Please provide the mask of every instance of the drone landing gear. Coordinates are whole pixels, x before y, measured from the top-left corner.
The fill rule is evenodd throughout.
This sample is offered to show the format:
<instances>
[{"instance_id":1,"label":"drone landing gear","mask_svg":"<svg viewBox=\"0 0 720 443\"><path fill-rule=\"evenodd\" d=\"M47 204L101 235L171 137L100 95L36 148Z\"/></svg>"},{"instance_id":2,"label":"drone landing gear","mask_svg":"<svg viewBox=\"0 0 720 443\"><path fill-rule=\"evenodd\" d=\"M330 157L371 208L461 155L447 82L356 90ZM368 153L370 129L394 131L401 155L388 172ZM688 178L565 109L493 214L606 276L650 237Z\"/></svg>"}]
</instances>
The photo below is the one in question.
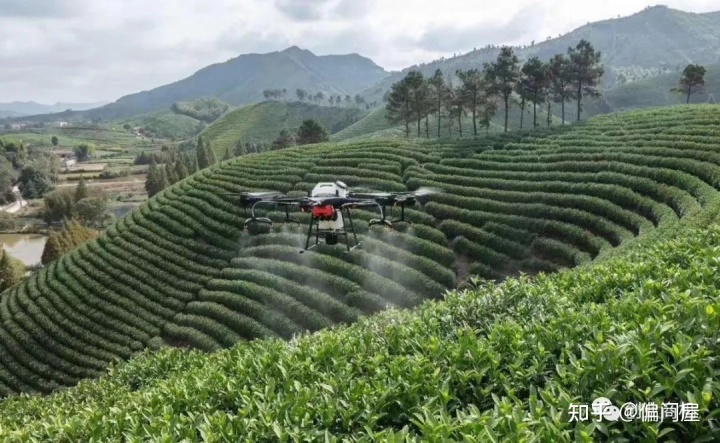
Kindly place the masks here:
<instances>
[{"instance_id":1,"label":"drone landing gear","mask_svg":"<svg viewBox=\"0 0 720 443\"><path fill-rule=\"evenodd\" d=\"M340 237L344 237L347 250L345 252L346 254L356 249L362 245L362 241L358 241L354 227L350 210L349 208L344 207L339 210L346 218L347 224L343 223L342 229L321 229L319 225L320 221L316 216L311 215L306 242L305 249L298 252L302 253L314 249L320 244L320 234L324 235L325 244L330 245L337 245ZM354 241L354 246L350 247L350 235L351 233ZM310 243L314 232L315 238L315 243L310 247ZM349 223L349 229L347 225Z\"/></svg>"},{"instance_id":2,"label":"drone landing gear","mask_svg":"<svg viewBox=\"0 0 720 443\"><path fill-rule=\"evenodd\" d=\"M254 209L256 204L264 202L256 202L253 206L251 212L251 217L244 221L244 227L246 230L250 224L256 223L272 225L273 223L269 218L265 217L256 217ZM285 208L286 219L285 222L291 222L299 224L302 223L298 219L290 217L289 212L289 205L283 205Z\"/></svg>"},{"instance_id":3,"label":"drone landing gear","mask_svg":"<svg viewBox=\"0 0 720 443\"><path fill-rule=\"evenodd\" d=\"M381 210L382 218L380 219L373 219L369 221L369 226L377 225L381 224L391 228L393 228L393 224L405 223L412 227L412 222L405 219L404 208L405 210L405 205L400 205L401 210L400 219L394 219L388 220L385 218L386 210L386 206L382 206L382 212Z\"/></svg>"}]
</instances>

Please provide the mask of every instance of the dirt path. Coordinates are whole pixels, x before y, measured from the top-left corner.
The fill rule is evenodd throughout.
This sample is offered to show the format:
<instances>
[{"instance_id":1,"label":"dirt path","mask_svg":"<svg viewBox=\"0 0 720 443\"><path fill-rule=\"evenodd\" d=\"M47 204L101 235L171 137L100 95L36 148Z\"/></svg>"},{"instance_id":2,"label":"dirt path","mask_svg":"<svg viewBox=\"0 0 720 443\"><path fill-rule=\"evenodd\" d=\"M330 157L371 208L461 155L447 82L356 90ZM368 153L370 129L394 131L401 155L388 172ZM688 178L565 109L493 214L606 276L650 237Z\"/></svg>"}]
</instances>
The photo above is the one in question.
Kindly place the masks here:
<instances>
[{"instance_id":1,"label":"dirt path","mask_svg":"<svg viewBox=\"0 0 720 443\"><path fill-rule=\"evenodd\" d=\"M22 198L22 196L17 185L13 188L13 192L16 197L16 202L6 206L0 208L0 211L11 213L16 213L22 208L27 206L28 202Z\"/></svg>"}]
</instances>

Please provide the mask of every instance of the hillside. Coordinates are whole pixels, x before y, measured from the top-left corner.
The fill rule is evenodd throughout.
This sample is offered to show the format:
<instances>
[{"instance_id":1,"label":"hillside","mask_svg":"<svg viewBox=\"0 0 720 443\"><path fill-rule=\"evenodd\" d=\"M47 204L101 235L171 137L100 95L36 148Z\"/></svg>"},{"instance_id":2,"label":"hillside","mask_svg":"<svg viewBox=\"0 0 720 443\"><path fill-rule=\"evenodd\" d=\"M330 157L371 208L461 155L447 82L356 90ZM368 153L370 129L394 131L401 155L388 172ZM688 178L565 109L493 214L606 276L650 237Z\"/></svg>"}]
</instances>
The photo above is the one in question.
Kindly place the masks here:
<instances>
[{"instance_id":1,"label":"hillside","mask_svg":"<svg viewBox=\"0 0 720 443\"><path fill-rule=\"evenodd\" d=\"M512 278L498 285L484 282L473 289L449 293L442 302L426 302L413 311L390 311L342 327L291 340L259 340L211 354L169 349L146 354L113 368L107 376L46 397L23 397L0 402L0 434L6 442L43 441L102 441L160 439L172 441L503 441L715 441L718 404L717 350L720 274L715 272L720 245L720 203L715 192L702 209L698 208L618 250L615 255L600 262L557 274ZM570 404L587 404L599 396L606 396L616 405L652 402L660 409L666 401L698 404L698 421L674 421L669 418L652 422L636 419L599 423L570 421ZM650 120L651 112L626 119L612 119L639 129ZM27 309L29 299L18 299L15 310ZM687 122L688 115L675 114L676 122ZM657 117L673 119L667 111ZM609 121L595 121L606 128ZM680 152L694 152L689 145Z\"/></svg>"},{"instance_id":2,"label":"hillside","mask_svg":"<svg viewBox=\"0 0 720 443\"><path fill-rule=\"evenodd\" d=\"M181 139L191 137L199 132L204 125L201 121L185 115L178 114L169 110L162 110L136 116L131 118L118 120L111 123L120 128L126 123L133 127L141 127L146 129L160 137L168 139Z\"/></svg>"},{"instance_id":3,"label":"hillside","mask_svg":"<svg viewBox=\"0 0 720 443\"><path fill-rule=\"evenodd\" d=\"M720 63L720 13L699 14L680 11L657 5L627 17L590 23L564 35L532 45L516 48L516 52L521 61L534 56L546 60L558 53L566 53L569 46L574 46L582 39L588 39L598 51L602 51L602 61L606 69L604 80L607 87L615 86L617 75L621 73L631 80L648 74L653 75L663 70L673 72L689 63L712 64ZM409 67L382 80L362 93L368 101L380 100L385 92L411 69L417 69L427 76L432 75L439 67L447 76L451 76L459 69L482 68L484 62L494 61L499 53L499 47L490 47L473 51L466 54Z\"/></svg>"},{"instance_id":4,"label":"hillside","mask_svg":"<svg viewBox=\"0 0 720 443\"><path fill-rule=\"evenodd\" d=\"M436 298L474 274L498 280L524 273L553 272L608 255L635 237L643 238L710 204L718 196L720 169L719 141L720 106L685 106L597 117L581 125L530 134L511 134L458 143L427 143L394 141L314 145L240 157L201 172L161 192L109 228L103 236L75 250L0 296L0 394L4 396L19 392L48 392L102 375L112 360L126 359L145 347L190 346L213 350L258 337L289 338L304 331L315 331L390 307L405 308ZM249 235L240 222L245 216L226 193L252 189L308 191L317 181L338 180L395 192L430 185L447 191L432 196L430 202L405 212L415 225L401 232L366 226L373 213L358 211L354 223L365 243L356 253L343 255L341 246L321 248L310 254L297 253L305 237L305 228L276 224L270 233ZM285 214L272 212L268 215L279 222Z\"/></svg>"},{"instance_id":5,"label":"hillside","mask_svg":"<svg viewBox=\"0 0 720 443\"><path fill-rule=\"evenodd\" d=\"M598 100L591 100L583 107L589 115L596 115L601 113L614 112L642 108L673 105L685 103L686 97L682 94L670 91L672 87L676 87L682 72L674 72L625 84L603 91L603 96ZM715 103L720 102L720 64L706 66L707 72L705 78L705 91L692 95L690 103Z\"/></svg>"},{"instance_id":6,"label":"hillside","mask_svg":"<svg viewBox=\"0 0 720 443\"><path fill-rule=\"evenodd\" d=\"M344 107L322 106L312 104L297 102L266 101L261 103L240 107L226 114L204 130L201 134L204 140L209 141L221 159L227 148L233 149L238 140L249 142L263 141L270 142L276 139L282 129L296 130L304 119L313 118L321 122L330 133L334 128L353 123L364 116L367 111L352 107Z\"/></svg>"},{"instance_id":7,"label":"hillside","mask_svg":"<svg viewBox=\"0 0 720 443\"><path fill-rule=\"evenodd\" d=\"M227 61L209 66L182 80L147 91L140 92L123 97L112 103L83 114L87 118L118 119L156 110L169 108L174 102L192 100L205 96L215 97L233 105L239 105L263 101L263 89L286 88L291 99L299 87L313 92L322 91L326 94L354 95L388 75L385 71L369 59L356 54L318 56L307 50L292 47L283 51L264 54L245 54Z\"/></svg>"}]
</instances>

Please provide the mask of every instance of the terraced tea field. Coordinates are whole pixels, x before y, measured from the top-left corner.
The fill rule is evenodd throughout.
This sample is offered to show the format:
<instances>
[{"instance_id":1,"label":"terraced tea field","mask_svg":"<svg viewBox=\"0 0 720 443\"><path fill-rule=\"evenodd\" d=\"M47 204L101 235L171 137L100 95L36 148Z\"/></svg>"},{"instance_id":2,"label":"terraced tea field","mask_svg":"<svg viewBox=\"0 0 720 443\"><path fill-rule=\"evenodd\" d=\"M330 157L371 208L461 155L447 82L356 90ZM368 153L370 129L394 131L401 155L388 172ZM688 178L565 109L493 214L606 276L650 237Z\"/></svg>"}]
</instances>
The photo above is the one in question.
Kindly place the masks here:
<instances>
[{"instance_id":1,"label":"terraced tea field","mask_svg":"<svg viewBox=\"0 0 720 443\"><path fill-rule=\"evenodd\" d=\"M717 197L720 184L720 107L693 106L598 117L582 125L540 133L507 135L462 142L434 143L391 141L315 145L237 158L203 171L163 191L110 228L105 235L71 253L5 293L0 298L0 394L6 396L21 392L49 392L104 373L110 361L127 358L144 348L168 344L214 350L259 337L289 338L305 331L315 331L391 307L409 308L429 299L440 299L472 274L499 280L522 273L550 272L590 262L663 227L676 225L680 218L699 211ZM441 187L446 193L433 195L430 202L406 211L414 226L401 232L366 226L374 214L358 212L358 228L366 244L359 250L345 256L341 246L320 248L314 253L298 254L306 227L275 224L270 232L252 235L242 230L244 215L227 192L264 189L303 194L320 181L334 181L392 191L412 190L422 186ZM272 212L267 215L280 222L285 214Z\"/></svg>"}]
</instances>

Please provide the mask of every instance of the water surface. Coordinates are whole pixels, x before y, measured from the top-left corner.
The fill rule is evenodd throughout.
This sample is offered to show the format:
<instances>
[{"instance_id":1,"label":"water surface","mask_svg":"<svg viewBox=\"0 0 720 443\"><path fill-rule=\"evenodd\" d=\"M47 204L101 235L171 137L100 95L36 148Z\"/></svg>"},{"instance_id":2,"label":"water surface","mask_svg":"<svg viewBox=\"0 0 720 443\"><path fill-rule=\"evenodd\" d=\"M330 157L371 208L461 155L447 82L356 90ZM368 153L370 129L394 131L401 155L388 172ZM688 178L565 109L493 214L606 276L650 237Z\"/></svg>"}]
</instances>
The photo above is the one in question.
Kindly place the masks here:
<instances>
[{"instance_id":1,"label":"water surface","mask_svg":"<svg viewBox=\"0 0 720 443\"><path fill-rule=\"evenodd\" d=\"M46 236L39 234L0 234L0 245L13 257L22 261L27 266L40 263L42 254L47 238Z\"/></svg>"}]
</instances>

